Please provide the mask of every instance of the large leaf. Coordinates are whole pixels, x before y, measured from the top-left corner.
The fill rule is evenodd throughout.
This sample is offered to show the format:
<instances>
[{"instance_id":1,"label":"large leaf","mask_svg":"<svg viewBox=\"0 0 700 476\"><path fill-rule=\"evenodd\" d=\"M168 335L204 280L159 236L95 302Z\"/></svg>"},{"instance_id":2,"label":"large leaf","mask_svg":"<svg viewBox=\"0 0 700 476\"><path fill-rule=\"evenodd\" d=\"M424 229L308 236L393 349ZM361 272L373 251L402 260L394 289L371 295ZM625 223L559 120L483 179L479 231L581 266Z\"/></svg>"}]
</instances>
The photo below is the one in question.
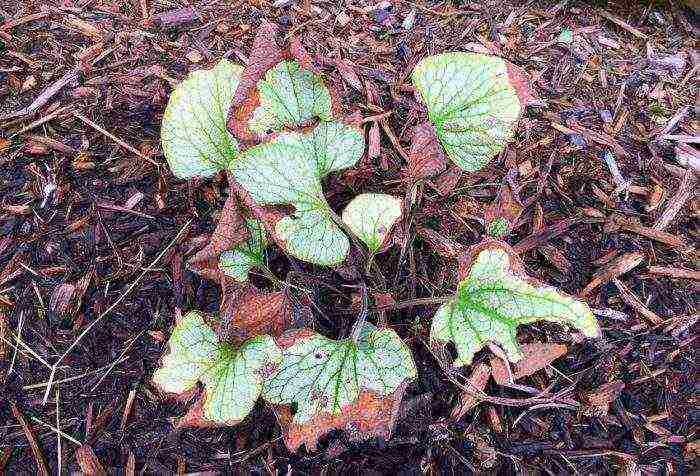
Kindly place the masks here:
<instances>
[{"instance_id":1,"label":"large leaf","mask_svg":"<svg viewBox=\"0 0 700 476\"><path fill-rule=\"evenodd\" d=\"M175 88L170 97L163 118L161 130L161 139L164 155L174 175L180 178L204 177L210 176L223 169L236 157L238 150L238 143L226 128L228 112L243 69L239 66L222 59L213 69L193 71L187 78Z\"/></svg>"},{"instance_id":2,"label":"large leaf","mask_svg":"<svg viewBox=\"0 0 700 476\"><path fill-rule=\"evenodd\" d=\"M250 238L245 242L235 246L230 250L224 251L219 258L219 267L223 273L239 282L244 282L248 280L248 274L251 268L265 265L264 250L268 244L264 228L258 220L248 219L246 221L248 229L250 233Z\"/></svg>"},{"instance_id":3,"label":"large leaf","mask_svg":"<svg viewBox=\"0 0 700 476\"><path fill-rule=\"evenodd\" d=\"M294 423L302 424L324 414L339 415L356 402L362 390L381 395L390 395L402 385L416 376L416 369L409 349L392 329L379 329L366 323L357 342L350 339L332 340L308 330L295 331L279 340L284 360L275 375L266 381L263 392L264 398L272 403L284 405L297 404L297 410L293 419Z\"/></svg>"},{"instance_id":4,"label":"large leaf","mask_svg":"<svg viewBox=\"0 0 700 476\"><path fill-rule=\"evenodd\" d=\"M230 344L218 342L214 331L198 312L190 312L181 318L175 327L169 341L169 352L163 359L162 366L154 373L153 381L162 391L180 394L194 389L198 381L204 383L205 389L200 400L185 419L188 423L200 425L232 425L244 419L252 409L261 391L264 376L273 371L281 363L281 352L271 337L266 335L257 336L244 342L239 348L235 348Z\"/></svg>"},{"instance_id":5,"label":"large leaf","mask_svg":"<svg viewBox=\"0 0 700 476\"><path fill-rule=\"evenodd\" d=\"M327 121L331 119L331 97L329 91L320 78L308 70L301 69L298 61L294 60L281 62L269 70L261 81L257 84L260 104L254 111L248 123L250 129L255 132L262 133L269 131L279 131L286 127L294 127L314 118Z\"/></svg>"},{"instance_id":6,"label":"large leaf","mask_svg":"<svg viewBox=\"0 0 700 476\"><path fill-rule=\"evenodd\" d=\"M450 301L440 307L433 319L431 331L431 340L454 341L458 356L454 363L456 367L470 364L475 353L490 342L501 345L509 360L517 363L524 355L516 339L516 332L519 325L541 320L554 322L575 327L588 337L599 337L601 332L596 319L585 302L573 298L559 292L554 288L540 284L527 276L511 250L505 243L492 241L476 247L470 264L461 277L456 296Z\"/></svg>"},{"instance_id":7,"label":"large leaf","mask_svg":"<svg viewBox=\"0 0 700 476\"><path fill-rule=\"evenodd\" d=\"M513 136L522 108L518 95L519 90L514 78L512 65L497 57L477 53L451 52L427 57L417 64L412 74L412 80L428 109L428 119L434 125L437 136L450 159L465 171L475 171L480 169L499 153Z\"/></svg>"},{"instance_id":8,"label":"large leaf","mask_svg":"<svg viewBox=\"0 0 700 476\"><path fill-rule=\"evenodd\" d=\"M387 194L367 193L357 196L347 205L342 214L342 218L352 232L366 244L372 253L376 253L385 243L390 231L402 214L402 200Z\"/></svg>"},{"instance_id":9,"label":"large leaf","mask_svg":"<svg viewBox=\"0 0 700 476\"><path fill-rule=\"evenodd\" d=\"M330 172L340 170L354 165L362 155L364 148L363 137L359 129L336 122L322 122L309 133L291 132L281 133L273 141L250 148L233 163L230 169L233 176L258 205L292 205L295 211L274 224L275 238L290 254L302 260L323 265L337 264L344 260L349 248L348 238L332 220L331 210L323 194L321 179Z\"/></svg>"}]
</instances>

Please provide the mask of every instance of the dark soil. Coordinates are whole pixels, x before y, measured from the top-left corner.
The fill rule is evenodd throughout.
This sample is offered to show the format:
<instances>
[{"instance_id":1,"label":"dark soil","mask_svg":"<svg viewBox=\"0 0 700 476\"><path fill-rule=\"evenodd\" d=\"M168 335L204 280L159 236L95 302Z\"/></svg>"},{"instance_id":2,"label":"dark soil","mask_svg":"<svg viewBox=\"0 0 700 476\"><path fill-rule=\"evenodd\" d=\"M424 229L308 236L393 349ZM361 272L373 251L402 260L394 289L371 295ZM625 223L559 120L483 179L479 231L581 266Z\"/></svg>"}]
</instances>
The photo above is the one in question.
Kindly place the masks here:
<instances>
[{"instance_id":1,"label":"dark soil","mask_svg":"<svg viewBox=\"0 0 700 476\"><path fill-rule=\"evenodd\" d=\"M186 3L155 0L33 2L0 0L0 472L36 475L42 456L52 474L79 471L78 442L91 460L111 474L163 474L207 471L220 474L451 474L527 472L541 474L688 474L697 469L697 389L698 251L700 203L696 172L676 161L678 144L697 141L697 16L678 2L496 1L443 3L395 1L378 4L331 2L194 2L188 12ZM449 416L461 393L426 346L434 305L407 306L387 313L390 325L412 346L420 377L409 386L392 439L352 443L340 432L329 433L315 453L291 454L285 447L273 412L261 402L241 425L222 429L173 429L190 402L164 398L150 383L173 325L175 309L218 310L220 286L187 270L185 261L207 242L228 192L225 177L189 183L172 177L160 152L159 127L169 92L189 71L211 65L223 56L245 63L255 31L263 17L298 35L310 51L347 60L374 95L371 100L345 83L343 102L366 116L391 111L387 124L407 151L414 122L400 87L413 65L426 54L485 46L527 70L542 105L527 108L514 143L480 174L460 174L449 187L452 170L422 186L422 201L404 238L377 260L395 301L451 295L455 287L457 262L441 253L436 239L470 245L484 235L480 214L509 174L528 206L509 242L520 247L529 274L575 295L626 253L639 252L645 257L639 266L610 275L586 296L605 332L601 340L574 342L559 326L526 326L520 337L568 343L569 351L549 368L517 382L537 391L566 392L569 403L501 405L483 401L458 421ZM315 328L329 336L345 336L358 313L353 303L361 278L293 261L273 247L270 261L278 277L313 287ZM330 204L338 211L357 193L374 190L404 196L408 186L400 171L407 164L383 130L380 156L325 183ZM489 382L488 395L523 400L533 395ZM630 186L620 192L603 156L610 152ZM65 354L44 403L50 366ZM555 234L557 223L578 217L574 224ZM563 30L574 31L572 42L558 41ZM476 362L488 361L489 350L478 353ZM414 24L403 22L414 11Z\"/></svg>"}]
</instances>

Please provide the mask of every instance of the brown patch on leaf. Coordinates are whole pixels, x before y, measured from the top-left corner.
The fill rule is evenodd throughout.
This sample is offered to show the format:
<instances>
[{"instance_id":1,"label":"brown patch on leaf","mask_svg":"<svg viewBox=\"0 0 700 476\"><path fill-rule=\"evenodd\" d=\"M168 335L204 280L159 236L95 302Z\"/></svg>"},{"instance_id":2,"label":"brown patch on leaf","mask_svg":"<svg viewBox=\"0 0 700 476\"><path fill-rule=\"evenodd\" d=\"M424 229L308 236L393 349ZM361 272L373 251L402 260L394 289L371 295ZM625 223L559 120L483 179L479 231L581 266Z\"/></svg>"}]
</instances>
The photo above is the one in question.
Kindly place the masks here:
<instances>
[{"instance_id":1,"label":"brown patch on leaf","mask_svg":"<svg viewBox=\"0 0 700 476\"><path fill-rule=\"evenodd\" d=\"M221 273L218 266L220 254L224 251L229 250L238 244L245 242L250 236L235 193L230 193L225 203L218 223L207 245L188 260L188 267L205 278L213 280L221 280Z\"/></svg>"},{"instance_id":2,"label":"brown patch on leaf","mask_svg":"<svg viewBox=\"0 0 700 476\"><path fill-rule=\"evenodd\" d=\"M333 429L339 429L344 430L351 441L361 441L376 437L381 437L387 440L391 437L401 401L407 385L404 383L391 394L385 396L379 395L371 391L361 391L356 402L342 407L340 413L336 415L325 413L318 415L304 424L295 423L290 408L286 406L277 406L275 410L283 433L284 440L290 451L296 452L304 444L308 451L315 451L320 438Z\"/></svg>"},{"instance_id":3,"label":"brown patch on leaf","mask_svg":"<svg viewBox=\"0 0 700 476\"><path fill-rule=\"evenodd\" d=\"M410 179L417 180L435 175L445 170L447 166L447 159L441 144L440 144L432 124L426 121L414 127L412 135L411 146L408 155L408 160L407 174Z\"/></svg>"},{"instance_id":4,"label":"brown patch on leaf","mask_svg":"<svg viewBox=\"0 0 700 476\"><path fill-rule=\"evenodd\" d=\"M228 426L234 426L242 420L237 420L215 421L205 418L204 413L204 405L206 400L207 392L206 387L196 401L190 408L186 414L178 421L176 428L196 427L201 428L212 428Z\"/></svg>"}]
</instances>

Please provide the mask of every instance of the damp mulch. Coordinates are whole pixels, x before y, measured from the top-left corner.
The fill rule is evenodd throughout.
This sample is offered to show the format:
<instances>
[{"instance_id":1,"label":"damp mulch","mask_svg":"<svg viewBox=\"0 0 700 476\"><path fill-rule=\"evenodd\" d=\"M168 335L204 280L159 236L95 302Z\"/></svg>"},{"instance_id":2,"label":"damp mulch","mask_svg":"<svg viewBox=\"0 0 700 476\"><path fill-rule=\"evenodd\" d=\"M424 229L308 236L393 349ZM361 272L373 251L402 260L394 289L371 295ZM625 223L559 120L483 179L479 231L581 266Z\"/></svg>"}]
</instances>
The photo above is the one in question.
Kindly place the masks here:
<instances>
[{"instance_id":1,"label":"damp mulch","mask_svg":"<svg viewBox=\"0 0 700 476\"><path fill-rule=\"evenodd\" d=\"M96 1L28 2L1 0L0 5L0 467L8 474L68 473L157 474L204 472L211 474L449 474L534 472L540 474L685 474L693 472L698 451L696 377L699 212L696 101L698 16L679 2L486 1L482 2L366 2L284 1L234 2ZM162 355L178 309L218 310L220 287L188 271L186 260L205 245L228 194L225 177L187 182L175 179L164 164L158 129L170 90L191 70L209 66L223 56L245 64L256 28L264 18L299 38L311 52L345 60L343 103L365 115L373 154L353 170L330 178L325 187L330 204L338 211L359 191L380 191L404 197L409 187L402 174L414 118L405 100L411 67L425 55L453 50L493 51L525 69L540 100L524 113L514 142L483 172L468 175L453 169L421 184L422 206L412 214L402 242L377 258L388 287L369 291L389 293L396 304L386 316L414 352L419 376L407 389L392 439L352 442L340 431L324 436L316 453L287 451L273 413L261 403L238 427L214 429L175 429L188 404L161 396L149 381ZM576 296L584 292L603 329L603 339L576 343L556 326L529 326L521 337L567 343L568 353L513 388L489 383L484 390L496 399L481 402L460 418L450 416L461 396L427 345L430 320L438 305L412 300L450 295L456 284L456 262L450 248L477 242L483 231L481 212L507 182L528 205L508 241L520 251L529 273ZM269 259L280 278L312 290L315 327L329 336L345 336L356 317L361 275L294 262L274 248ZM567 399L527 401L544 390ZM488 362L488 349L475 362Z\"/></svg>"}]
</instances>

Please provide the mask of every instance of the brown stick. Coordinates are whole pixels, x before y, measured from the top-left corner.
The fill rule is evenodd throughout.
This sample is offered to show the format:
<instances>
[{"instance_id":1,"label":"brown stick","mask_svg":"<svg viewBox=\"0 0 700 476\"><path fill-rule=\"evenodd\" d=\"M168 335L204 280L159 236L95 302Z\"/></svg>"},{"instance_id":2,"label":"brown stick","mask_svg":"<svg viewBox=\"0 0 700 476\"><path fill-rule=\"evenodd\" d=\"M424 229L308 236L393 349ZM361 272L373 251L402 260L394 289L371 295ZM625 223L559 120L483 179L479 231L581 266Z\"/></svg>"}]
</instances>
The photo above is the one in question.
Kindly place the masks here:
<instances>
[{"instance_id":1,"label":"brown stick","mask_svg":"<svg viewBox=\"0 0 700 476\"><path fill-rule=\"evenodd\" d=\"M47 463L42 451L34 434L23 414L13 401L11 404L11 409L14 416L22 427L26 437L29 442L32 449L37 467L38 474L41 476L49 476L49 471Z\"/></svg>"}]
</instances>

